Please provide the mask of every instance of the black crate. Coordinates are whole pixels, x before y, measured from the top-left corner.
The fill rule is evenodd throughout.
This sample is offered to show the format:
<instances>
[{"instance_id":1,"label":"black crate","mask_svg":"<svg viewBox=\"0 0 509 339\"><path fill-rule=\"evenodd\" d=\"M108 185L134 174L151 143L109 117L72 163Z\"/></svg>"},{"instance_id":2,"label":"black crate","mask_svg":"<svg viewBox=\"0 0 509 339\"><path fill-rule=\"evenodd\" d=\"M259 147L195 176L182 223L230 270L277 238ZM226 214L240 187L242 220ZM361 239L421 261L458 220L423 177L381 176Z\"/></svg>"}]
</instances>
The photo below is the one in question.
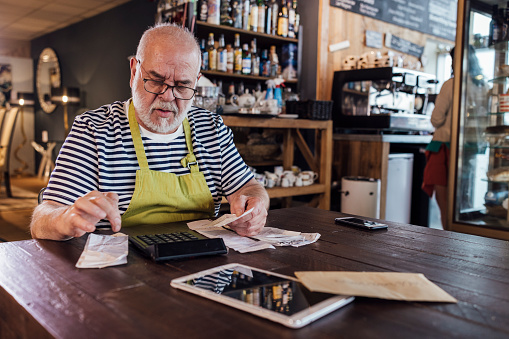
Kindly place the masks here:
<instances>
[{"instance_id":1,"label":"black crate","mask_svg":"<svg viewBox=\"0 0 509 339\"><path fill-rule=\"evenodd\" d=\"M299 118L305 119L318 120L331 120L332 116L331 114L332 112L333 101L328 101L309 100L305 101L286 101L286 114L298 114Z\"/></svg>"}]
</instances>

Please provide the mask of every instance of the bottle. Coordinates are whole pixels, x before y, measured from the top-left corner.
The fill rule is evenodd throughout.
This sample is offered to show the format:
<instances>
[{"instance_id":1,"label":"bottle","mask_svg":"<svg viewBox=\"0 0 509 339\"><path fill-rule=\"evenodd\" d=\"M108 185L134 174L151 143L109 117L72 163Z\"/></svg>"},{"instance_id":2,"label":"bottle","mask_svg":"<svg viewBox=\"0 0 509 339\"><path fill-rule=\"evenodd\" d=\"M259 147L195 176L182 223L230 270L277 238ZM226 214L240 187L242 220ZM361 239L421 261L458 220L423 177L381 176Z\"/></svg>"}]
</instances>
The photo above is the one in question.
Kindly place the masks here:
<instances>
[{"instance_id":1,"label":"bottle","mask_svg":"<svg viewBox=\"0 0 509 339\"><path fill-rule=\"evenodd\" d=\"M227 51L225 48L224 34L221 34L217 51L217 71L222 72L226 72L227 70Z\"/></svg>"},{"instance_id":2,"label":"bottle","mask_svg":"<svg viewBox=\"0 0 509 339\"><path fill-rule=\"evenodd\" d=\"M262 52L260 64L260 74L263 76L269 77L271 73L270 61L269 58L267 49L264 49Z\"/></svg>"},{"instance_id":3,"label":"bottle","mask_svg":"<svg viewBox=\"0 0 509 339\"><path fill-rule=\"evenodd\" d=\"M282 6L280 13L279 11L278 20L278 30L277 35L285 37L289 36L288 35L288 19L287 8L286 6Z\"/></svg>"},{"instance_id":4,"label":"bottle","mask_svg":"<svg viewBox=\"0 0 509 339\"><path fill-rule=\"evenodd\" d=\"M257 32L262 33L266 32L265 31L265 21L266 7L264 1L265 0L257 0L258 10L258 19Z\"/></svg>"},{"instance_id":5,"label":"bottle","mask_svg":"<svg viewBox=\"0 0 509 339\"><path fill-rule=\"evenodd\" d=\"M242 95L243 93L244 95L244 83L241 81L239 84L237 94L238 92L238 96Z\"/></svg>"},{"instance_id":6,"label":"bottle","mask_svg":"<svg viewBox=\"0 0 509 339\"><path fill-rule=\"evenodd\" d=\"M241 29L242 27L242 22L243 10L242 1L240 0L233 0L232 5L232 11L233 27Z\"/></svg>"},{"instance_id":7,"label":"bottle","mask_svg":"<svg viewBox=\"0 0 509 339\"><path fill-rule=\"evenodd\" d=\"M225 99L225 103L226 105L230 105L237 104L237 100L236 99L237 97L235 93L235 86L233 82L229 85L229 87L228 92Z\"/></svg>"},{"instance_id":8,"label":"bottle","mask_svg":"<svg viewBox=\"0 0 509 339\"><path fill-rule=\"evenodd\" d=\"M295 32L295 38L299 37L298 36L300 25L300 14L296 13L295 22L294 30Z\"/></svg>"},{"instance_id":9,"label":"bottle","mask_svg":"<svg viewBox=\"0 0 509 339\"><path fill-rule=\"evenodd\" d=\"M258 6L255 0L251 0L250 7L250 18L249 16L250 28L248 28L252 31L257 32L258 28Z\"/></svg>"},{"instance_id":10,"label":"bottle","mask_svg":"<svg viewBox=\"0 0 509 339\"><path fill-rule=\"evenodd\" d=\"M247 42L243 44L242 55L242 74L247 75L251 74L252 63L251 56Z\"/></svg>"},{"instance_id":11,"label":"bottle","mask_svg":"<svg viewBox=\"0 0 509 339\"><path fill-rule=\"evenodd\" d=\"M235 34L234 47L234 73L241 74L242 72L242 50L240 46L240 36L239 34Z\"/></svg>"},{"instance_id":12,"label":"bottle","mask_svg":"<svg viewBox=\"0 0 509 339\"><path fill-rule=\"evenodd\" d=\"M217 69L217 51L215 47L214 39L214 35L213 33L209 33L209 37L207 49L208 50L209 62L209 70L214 71Z\"/></svg>"},{"instance_id":13,"label":"bottle","mask_svg":"<svg viewBox=\"0 0 509 339\"><path fill-rule=\"evenodd\" d=\"M199 12L200 10L198 19L205 22L207 21L208 11L208 0L202 0L200 1Z\"/></svg>"},{"instance_id":14,"label":"bottle","mask_svg":"<svg viewBox=\"0 0 509 339\"><path fill-rule=\"evenodd\" d=\"M219 9L220 0L208 0L208 6L207 23L219 25L220 23L220 7Z\"/></svg>"},{"instance_id":15,"label":"bottle","mask_svg":"<svg viewBox=\"0 0 509 339\"><path fill-rule=\"evenodd\" d=\"M257 52L256 39L254 37L251 43L251 74L257 76L259 75L260 67L260 57Z\"/></svg>"},{"instance_id":16,"label":"bottle","mask_svg":"<svg viewBox=\"0 0 509 339\"><path fill-rule=\"evenodd\" d=\"M265 17L265 33L267 34L271 34L272 20L272 8L268 2L268 0L265 0L265 6L266 10Z\"/></svg>"},{"instance_id":17,"label":"bottle","mask_svg":"<svg viewBox=\"0 0 509 339\"><path fill-rule=\"evenodd\" d=\"M243 11L242 25L242 29L247 30L249 30L250 25L249 21L250 15L250 0L244 0L243 5L242 11Z\"/></svg>"},{"instance_id":18,"label":"bottle","mask_svg":"<svg viewBox=\"0 0 509 339\"><path fill-rule=\"evenodd\" d=\"M295 24L296 8L294 8L292 0L288 0L287 4L288 12L288 33L287 33L289 38L295 38Z\"/></svg>"},{"instance_id":19,"label":"bottle","mask_svg":"<svg viewBox=\"0 0 509 339\"><path fill-rule=\"evenodd\" d=\"M218 105L222 107L225 105L225 95L223 91L223 84L221 80L219 80L218 83Z\"/></svg>"},{"instance_id":20,"label":"bottle","mask_svg":"<svg viewBox=\"0 0 509 339\"><path fill-rule=\"evenodd\" d=\"M279 7L277 1L275 0L271 0L271 5L270 3L272 19L271 26L271 33L269 34L275 35L277 34L278 20Z\"/></svg>"},{"instance_id":21,"label":"bottle","mask_svg":"<svg viewBox=\"0 0 509 339\"><path fill-rule=\"evenodd\" d=\"M202 61L201 70L207 71L209 68L209 58L208 51L206 48L206 43L205 39L202 39L201 42L200 47L202 55Z\"/></svg>"},{"instance_id":22,"label":"bottle","mask_svg":"<svg viewBox=\"0 0 509 339\"><path fill-rule=\"evenodd\" d=\"M226 47L226 62L227 60L226 68L226 72L229 73L233 73L234 69L234 51L231 44L228 44Z\"/></svg>"},{"instance_id":23,"label":"bottle","mask_svg":"<svg viewBox=\"0 0 509 339\"><path fill-rule=\"evenodd\" d=\"M490 23L489 34L489 45L491 46L496 43L498 42L500 33L500 27L498 15L498 5L494 5L493 8L493 15L492 19Z\"/></svg>"},{"instance_id":24,"label":"bottle","mask_svg":"<svg viewBox=\"0 0 509 339\"><path fill-rule=\"evenodd\" d=\"M278 56L276 52L276 48L275 46L271 46L270 49L269 60L270 58L270 76L272 77L276 77L279 73L279 61Z\"/></svg>"},{"instance_id":25,"label":"bottle","mask_svg":"<svg viewBox=\"0 0 509 339\"><path fill-rule=\"evenodd\" d=\"M221 0L220 22L221 25L229 26L233 26L232 11L232 7L230 1L231 0Z\"/></svg>"}]
</instances>

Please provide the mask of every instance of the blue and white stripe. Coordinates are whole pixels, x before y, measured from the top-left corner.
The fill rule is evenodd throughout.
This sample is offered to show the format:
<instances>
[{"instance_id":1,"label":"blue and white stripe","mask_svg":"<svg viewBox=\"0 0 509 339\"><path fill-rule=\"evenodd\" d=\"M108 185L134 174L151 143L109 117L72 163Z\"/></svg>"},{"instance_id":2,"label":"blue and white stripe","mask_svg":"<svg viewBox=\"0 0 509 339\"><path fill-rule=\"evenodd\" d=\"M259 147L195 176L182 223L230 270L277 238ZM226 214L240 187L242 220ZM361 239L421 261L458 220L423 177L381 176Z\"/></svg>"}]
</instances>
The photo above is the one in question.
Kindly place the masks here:
<instances>
[{"instance_id":1,"label":"blue and white stripe","mask_svg":"<svg viewBox=\"0 0 509 339\"><path fill-rule=\"evenodd\" d=\"M139 167L131 136L124 102L116 102L77 116L56 161L56 166L50 178L48 186L44 194L44 200L49 200L68 205L73 204L76 199L93 190L104 192L116 192L119 196L119 209L122 215L126 210L134 192L136 173ZM215 203L216 215L219 210L221 198L237 191L253 177L251 172L238 153L233 142L233 133L223 122L219 115L193 106L187 115L191 128L193 147L200 169L203 173ZM143 137L143 142L148 163L151 170L174 173L178 175L190 174L190 169L182 167L180 160L188 154L184 133L175 139L167 143Z\"/></svg>"}]
</instances>

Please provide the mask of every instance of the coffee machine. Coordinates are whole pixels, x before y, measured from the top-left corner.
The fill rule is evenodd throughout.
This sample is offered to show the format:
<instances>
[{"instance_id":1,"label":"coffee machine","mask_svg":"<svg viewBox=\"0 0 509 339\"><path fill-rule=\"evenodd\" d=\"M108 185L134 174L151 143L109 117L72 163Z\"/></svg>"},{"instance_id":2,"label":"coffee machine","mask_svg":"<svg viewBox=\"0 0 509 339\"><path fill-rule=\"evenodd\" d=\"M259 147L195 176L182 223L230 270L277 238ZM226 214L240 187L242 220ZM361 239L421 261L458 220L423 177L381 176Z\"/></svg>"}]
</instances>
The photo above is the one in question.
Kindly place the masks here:
<instances>
[{"instance_id":1,"label":"coffee machine","mask_svg":"<svg viewBox=\"0 0 509 339\"><path fill-rule=\"evenodd\" d=\"M344 129L359 130L377 130L381 132L422 132L430 132L434 130L430 120L431 112L435 95L433 95L437 81L434 75L408 69L392 67L377 68L337 71L334 76L332 91L334 127L336 131Z\"/></svg>"}]
</instances>

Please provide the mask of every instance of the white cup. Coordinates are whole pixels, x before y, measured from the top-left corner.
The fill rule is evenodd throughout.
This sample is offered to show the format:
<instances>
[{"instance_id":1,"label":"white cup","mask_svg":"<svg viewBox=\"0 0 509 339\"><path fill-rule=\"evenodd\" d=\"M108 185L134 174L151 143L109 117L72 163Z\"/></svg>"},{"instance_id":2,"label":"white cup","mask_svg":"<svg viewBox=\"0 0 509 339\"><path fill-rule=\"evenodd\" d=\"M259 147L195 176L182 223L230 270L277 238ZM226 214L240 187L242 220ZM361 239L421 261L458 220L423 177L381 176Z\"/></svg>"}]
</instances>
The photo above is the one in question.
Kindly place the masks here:
<instances>
[{"instance_id":1,"label":"white cup","mask_svg":"<svg viewBox=\"0 0 509 339\"><path fill-rule=\"evenodd\" d=\"M301 187L299 186L304 186L303 181L301 176L299 176L296 178L295 185L296 186Z\"/></svg>"},{"instance_id":2,"label":"white cup","mask_svg":"<svg viewBox=\"0 0 509 339\"><path fill-rule=\"evenodd\" d=\"M274 173L278 175L279 176L281 176L283 174L284 170L283 166L275 166L274 169Z\"/></svg>"},{"instance_id":3,"label":"white cup","mask_svg":"<svg viewBox=\"0 0 509 339\"><path fill-rule=\"evenodd\" d=\"M265 175L268 180L272 180L274 184L272 187L275 186L279 186L280 184L281 179L280 175L271 172L265 171Z\"/></svg>"},{"instance_id":4,"label":"white cup","mask_svg":"<svg viewBox=\"0 0 509 339\"><path fill-rule=\"evenodd\" d=\"M305 186L313 184L318 177L318 173L311 171L304 171L300 173L299 177L301 178L304 187Z\"/></svg>"},{"instance_id":5,"label":"white cup","mask_svg":"<svg viewBox=\"0 0 509 339\"><path fill-rule=\"evenodd\" d=\"M255 180L257 181L265 187L266 185L267 187L267 179L264 174L255 174L254 177L255 175Z\"/></svg>"},{"instance_id":6,"label":"white cup","mask_svg":"<svg viewBox=\"0 0 509 339\"><path fill-rule=\"evenodd\" d=\"M284 187L291 187L292 185L289 179L285 177L283 178L282 178L281 182L281 186Z\"/></svg>"}]
</instances>

